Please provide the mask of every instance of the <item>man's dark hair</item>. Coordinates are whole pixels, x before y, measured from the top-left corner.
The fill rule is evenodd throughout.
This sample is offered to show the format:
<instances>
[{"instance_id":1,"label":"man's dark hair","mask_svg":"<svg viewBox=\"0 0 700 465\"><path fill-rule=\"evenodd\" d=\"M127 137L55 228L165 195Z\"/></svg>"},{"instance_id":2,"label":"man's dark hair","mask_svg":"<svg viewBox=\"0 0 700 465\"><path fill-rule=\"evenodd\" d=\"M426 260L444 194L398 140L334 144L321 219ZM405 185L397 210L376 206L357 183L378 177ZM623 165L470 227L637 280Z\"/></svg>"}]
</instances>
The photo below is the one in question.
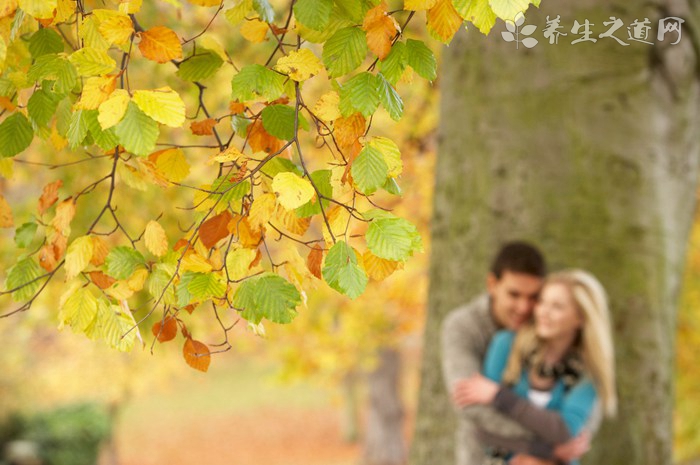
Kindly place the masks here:
<instances>
[{"instance_id":1,"label":"man's dark hair","mask_svg":"<svg viewBox=\"0 0 700 465\"><path fill-rule=\"evenodd\" d=\"M547 273L545 260L541 252L534 246L528 243L520 241L515 241L505 244L499 251L492 263L491 271L497 279L500 279L505 271L517 272L540 277L544 277Z\"/></svg>"}]
</instances>

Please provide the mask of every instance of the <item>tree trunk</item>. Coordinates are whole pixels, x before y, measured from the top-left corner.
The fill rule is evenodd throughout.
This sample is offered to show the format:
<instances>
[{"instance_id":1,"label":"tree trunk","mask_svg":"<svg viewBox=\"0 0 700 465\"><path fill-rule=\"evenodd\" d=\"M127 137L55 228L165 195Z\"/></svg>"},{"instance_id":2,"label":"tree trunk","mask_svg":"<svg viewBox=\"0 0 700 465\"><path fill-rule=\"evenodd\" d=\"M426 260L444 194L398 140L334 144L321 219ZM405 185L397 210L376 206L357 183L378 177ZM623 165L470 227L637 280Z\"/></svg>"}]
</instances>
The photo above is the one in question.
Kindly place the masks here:
<instances>
[{"instance_id":1,"label":"tree trunk","mask_svg":"<svg viewBox=\"0 0 700 465\"><path fill-rule=\"evenodd\" d=\"M426 322L421 392L411 457L412 465L452 464L454 422L439 370L439 325L448 311L484 290L489 262L500 244L510 239L527 239L542 247L553 270L568 267L586 268L599 278L609 293L613 315L620 408L617 419L604 423L585 462L609 465L662 465L671 463L674 332L677 302L688 235L692 221L700 153L700 100L697 55L700 39L688 1L594 0L543 0L540 10L530 8L525 24L536 24L539 43L532 50L501 39L504 24L499 22L487 38L475 31L459 36L443 54L441 119L434 205L428 318ZM594 37L608 29L602 24L615 14L628 25L636 19L651 19L651 45L633 42L625 47L609 38L571 45L573 20L593 22ZM656 42L657 20L669 16L686 17L679 45ZM553 46L541 35L548 15L552 19L559 15L566 34ZM628 39L625 26L615 33L621 39Z\"/></svg>"},{"instance_id":2,"label":"tree trunk","mask_svg":"<svg viewBox=\"0 0 700 465\"><path fill-rule=\"evenodd\" d=\"M399 390L400 366L400 353L395 349L384 348L379 351L379 366L368 376L369 400L369 407L363 459L363 465L405 465L407 457L407 450L403 435L403 425L404 413Z\"/></svg>"},{"instance_id":3,"label":"tree trunk","mask_svg":"<svg viewBox=\"0 0 700 465\"><path fill-rule=\"evenodd\" d=\"M358 421L359 413L358 390L358 376L356 372L352 370L345 374L342 383L343 402L342 431L343 440L348 443L357 443L359 435Z\"/></svg>"}]
</instances>

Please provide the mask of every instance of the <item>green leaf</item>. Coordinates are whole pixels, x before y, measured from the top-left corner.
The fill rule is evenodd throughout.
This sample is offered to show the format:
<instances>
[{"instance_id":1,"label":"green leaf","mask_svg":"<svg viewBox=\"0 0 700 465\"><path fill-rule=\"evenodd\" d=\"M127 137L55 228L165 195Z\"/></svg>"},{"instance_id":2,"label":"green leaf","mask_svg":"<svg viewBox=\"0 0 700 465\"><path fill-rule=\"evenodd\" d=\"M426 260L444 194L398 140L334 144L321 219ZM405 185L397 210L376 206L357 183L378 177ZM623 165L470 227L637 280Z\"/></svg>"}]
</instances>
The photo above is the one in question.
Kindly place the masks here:
<instances>
[{"instance_id":1,"label":"green leaf","mask_svg":"<svg viewBox=\"0 0 700 465\"><path fill-rule=\"evenodd\" d=\"M295 134L295 112L294 108L284 105L271 105L262 110L261 116L264 129L271 135L283 140L290 140L294 138ZM309 123L300 113L298 124L301 129L309 130Z\"/></svg>"},{"instance_id":2,"label":"green leaf","mask_svg":"<svg viewBox=\"0 0 700 465\"><path fill-rule=\"evenodd\" d=\"M524 13L528 8L531 3L537 3L530 0L489 0L489 4L494 14L504 20L509 20L513 21L516 15L521 12Z\"/></svg>"},{"instance_id":3,"label":"green leaf","mask_svg":"<svg viewBox=\"0 0 700 465\"><path fill-rule=\"evenodd\" d=\"M297 0L293 8L296 19L302 24L314 30L320 31L324 29L328 24L331 14L333 6L333 0Z\"/></svg>"},{"instance_id":4,"label":"green leaf","mask_svg":"<svg viewBox=\"0 0 700 465\"><path fill-rule=\"evenodd\" d=\"M77 69L79 76L89 76L104 75L112 71L116 67L116 62L109 56L105 50L100 50L90 47L83 47L70 55L69 60Z\"/></svg>"},{"instance_id":5,"label":"green leaf","mask_svg":"<svg viewBox=\"0 0 700 465\"><path fill-rule=\"evenodd\" d=\"M88 133L88 127L86 118L84 116L84 110L78 110L72 113L69 129L68 128L67 137L70 147L74 150L82 144Z\"/></svg>"},{"instance_id":6,"label":"green leaf","mask_svg":"<svg viewBox=\"0 0 700 465\"><path fill-rule=\"evenodd\" d=\"M453 0L453 5L460 16L466 20L471 22L484 34L488 34L496 22L496 16L489 4L489 0Z\"/></svg>"},{"instance_id":7,"label":"green leaf","mask_svg":"<svg viewBox=\"0 0 700 465\"><path fill-rule=\"evenodd\" d=\"M55 81L53 88L53 92L63 95L67 94L74 88L77 83L78 75L75 67L66 58L53 54L48 54L38 57L28 71L28 80L40 82L44 80Z\"/></svg>"},{"instance_id":8,"label":"green leaf","mask_svg":"<svg viewBox=\"0 0 700 465\"><path fill-rule=\"evenodd\" d=\"M402 218L396 217L390 213L374 210L365 214L366 219L372 219L366 233L367 247L376 256L384 259L398 261L404 261L414 254L413 253L422 250L422 241L416 227L408 221Z\"/></svg>"},{"instance_id":9,"label":"green leaf","mask_svg":"<svg viewBox=\"0 0 700 465\"><path fill-rule=\"evenodd\" d=\"M341 87L340 92L340 99L339 108L343 116L347 117L358 111L362 113L365 118L371 116L376 110L380 102L379 87L379 79L371 73L367 72L362 72L352 78Z\"/></svg>"},{"instance_id":10,"label":"green leaf","mask_svg":"<svg viewBox=\"0 0 700 465\"><path fill-rule=\"evenodd\" d=\"M30 145L34 135L31 124L22 113L14 113L5 119L0 125L0 157L12 157L18 154L24 150Z\"/></svg>"},{"instance_id":11,"label":"green leaf","mask_svg":"<svg viewBox=\"0 0 700 465\"><path fill-rule=\"evenodd\" d=\"M290 323L297 315L296 308L301 302L301 297L296 287L277 274L267 273L260 276L246 280L241 284L234 295L234 307L243 309L241 317L257 325L264 318L275 323L285 324Z\"/></svg>"},{"instance_id":12,"label":"green leaf","mask_svg":"<svg viewBox=\"0 0 700 465\"><path fill-rule=\"evenodd\" d=\"M188 287L190 283L197 274L188 270L187 272L183 273L178 284L177 283L176 290L177 302L178 306L183 307L189 305L192 301L193 297L189 291Z\"/></svg>"},{"instance_id":13,"label":"green leaf","mask_svg":"<svg viewBox=\"0 0 700 465\"><path fill-rule=\"evenodd\" d=\"M400 42L396 42L392 47L390 53L386 56L384 60L380 61L380 71L389 82L393 85L397 84L404 72L408 63L406 43Z\"/></svg>"},{"instance_id":14,"label":"green leaf","mask_svg":"<svg viewBox=\"0 0 700 465\"><path fill-rule=\"evenodd\" d=\"M64 48L64 42L60 35L52 29L46 28L42 28L33 34L29 40L28 48L33 58L37 58L46 54L55 54L63 52Z\"/></svg>"},{"instance_id":15,"label":"green leaf","mask_svg":"<svg viewBox=\"0 0 700 465\"><path fill-rule=\"evenodd\" d=\"M205 300L213 298L222 298L226 292L227 287L225 282L220 275L213 273L196 273L186 287L192 296L199 300Z\"/></svg>"},{"instance_id":16,"label":"green leaf","mask_svg":"<svg viewBox=\"0 0 700 465\"><path fill-rule=\"evenodd\" d=\"M155 266L154 270L149 276L147 284L147 289L149 293L154 299L159 300L165 289L165 293L161 302L166 305L177 305L177 298L175 292L175 284L170 282L170 281L175 271L175 265L160 263ZM166 286L168 286L166 291Z\"/></svg>"},{"instance_id":17,"label":"green leaf","mask_svg":"<svg viewBox=\"0 0 700 465\"><path fill-rule=\"evenodd\" d=\"M232 79L232 99L242 101L252 100L259 96L269 100L273 100L279 97L284 91L284 84L285 76L275 72L261 65L255 64L243 67Z\"/></svg>"},{"instance_id":18,"label":"green leaf","mask_svg":"<svg viewBox=\"0 0 700 465\"><path fill-rule=\"evenodd\" d=\"M355 183L360 191L365 194L370 194L374 192L385 183L388 175L388 166L382 153L378 150L370 145L366 145L352 164L351 172Z\"/></svg>"},{"instance_id":19,"label":"green leaf","mask_svg":"<svg viewBox=\"0 0 700 465\"><path fill-rule=\"evenodd\" d=\"M107 256L105 262L107 269L107 274L112 277L119 280L127 279L139 268L145 265L145 260L141 253L127 246L118 246L111 250Z\"/></svg>"},{"instance_id":20,"label":"green leaf","mask_svg":"<svg viewBox=\"0 0 700 465\"><path fill-rule=\"evenodd\" d=\"M98 301L90 291L81 287L76 290L71 296L66 299L60 309L59 316L59 325L62 326L66 324L70 326L76 331L83 332L94 323L97 316Z\"/></svg>"},{"instance_id":21,"label":"green leaf","mask_svg":"<svg viewBox=\"0 0 700 465\"><path fill-rule=\"evenodd\" d=\"M54 94L43 89L39 89L33 93L28 102L27 107L30 119L38 126L43 127L47 125L53 116L59 103L60 98Z\"/></svg>"},{"instance_id":22,"label":"green leaf","mask_svg":"<svg viewBox=\"0 0 700 465\"><path fill-rule=\"evenodd\" d=\"M387 178L385 184L381 187L388 192L393 195L401 196L402 195L402 191L395 178Z\"/></svg>"},{"instance_id":23,"label":"green leaf","mask_svg":"<svg viewBox=\"0 0 700 465\"><path fill-rule=\"evenodd\" d=\"M351 26L358 22L362 22L362 16L356 21L351 20L337 5L332 11L330 18L325 28L319 31L310 28L301 23L297 23L296 27L299 35L306 41L319 44L325 42L339 30L342 28Z\"/></svg>"},{"instance_id":24,"label":"green leaf","mask_svg":"<svg viewBox=\"0 0 700 465\"><path fill-rule=\"evenodd\" d=\"M231 209L235 211L240 209L240 201L245 195L250 193L250 180L236 181L232 181L229 176L224 175L218 178L212 185L212 191L222 193L219 203L223 208L229 205Z\"/></svg>"},{"instance_id":25,"label":"green leaf","mask_svg":"<svg viewBox=\"0 0 700 465\"><path fill-rule=\"evenodd\" d=\"M219 70L223 63L223 59L215 52L204 48L199 48L195 55L190 56L180 63L179 69L176 73L181 79L189 81L198 81L206 79L214 75Z\"/></svg>"},{"instance_id":26,"label":"green leaf","mask_svg":"<svg viewBox=\"0 0 700 465\"><path fill-rule=\"evenodd\" d=\"M28 257L21 260L11 268L9 269L5 284L5 290L8 291L14 289L18 289L12 293L12 298L16 301L26 301L32 298L39 288L41 280L34 280L42 275L42 270L32 257Z\"/></svg>"},{"instance_id":27,"label":"green leaf","mask_svg":"<svg viewBox=\"0 0 700 465\"><path fill-rule=\"evenodd\" d=\"M35 236L38 226L35 222L29 222L23 224L17 228L14 239L16 244L18 248L25 248L29 246L32 242Z\"/></svg>"},{"instance_id":28,"label":"green leaf","mask_svg":"<svg viewBox=\"0 0 700 465\"><path fill-rule=\"evenodd\" d=\"M266 163L261 170L263 173L273 179L277 174L284 172L293 172L301 177L303 175L303 171L296 165L290 160L278 157L276 157Z\"/></svg>"},{"instance_id":29,"label":"green leaf","mask_svg":"<svg viewBox=\"0 0 700 465\"><path fill-rule=\"evenodd\" d=\"M138 328L134 328L136 323L131 315L124 312L120 306L110 304L103 300L98 300L98 313L94 324L86 330L86 334L95 339L103 339L108 346L124 352L131 350L136 342Z\"/></svg>"},{"instance_id":30,"label":"green leaf","mask_svg":"<svg viewBox=\"0 0 700 465\"><path fill-rule=\"evenodd\" d=\"M393 120L398 121L402 116L404 108L403 101L392 85L387 81L381 73L377 75L379 97L382 104Z\"/></svg>"},{"instance_id":31,"label":"green leaf","mask_svg":"<svg viewBox=\"0 0 700 465\"><path fill-rule=\"evenodd\" d=\"M360 28L354 27L347 27L337 31L324 45L322 57L331 78L344 75L354 70L361 65L367 54L367 46L365 33Z\"/></svg>"},{"instance_id":32,"label":"green leaf","mask_svg":"<svg viewBox=\"0 0 700 465\"><path fill-rule=\"evenodd\" d=\"M437 62L433 53L424 42L412 39L408 39L406 43L406 54L408 58L408 64L422 77L430 81L434 80L437 75Z\"/></svg>"},{"instance_id":33,"label":"green leaf","mask_svg":"<svg viewBox=\"0 0 700 465\"><path fill-rule=\"evenodd\" d=\"M339 241L331 247L325 259L322 271L322 276L329 286L353 299L359 296L364 292L368 279L364 270L359 266L356 251L343 241Z\"/></svg>"},{"instance_id":34,"label":"green leaf","mask_svg":"<svg viewBox=\"0 0 700 465\"><path fill-rule=\"evenodd\" d=\"M103 130L98 120L98 116L99 112L96 110L83 110L89 133L92 137L93 141L103 150L107 151L112 149L120 143L115 131L114 127L111 127L106 130Z\"/></svg>"},{"instance_id":35,"label":"green leaf","mask_svg":"<svg viewBox=\"0 0 700 465\"><path fill-rule=\"evenodd\" d=\"M319 170L314 172L310 175L312 183L316 186L321 195L328 198L332 198L333 189L331 184L332 170ZM303 218L312 216L321 213L321 204L325 210L329 204L329 200L323 199L319 205L318 198L315 195L313 199L306 204L296 209L295 212L298 217Z\"/></svg>"},{"instance_id":36,"label":"green leaf","mask_svg":"<svg viewBox=\"0 0 700 465\"><path fill-rule=\"evenodd\" d=\"M274 11L270 4L269 4L268 0L253 0L253 7L259 15L261 20L268 23L272 23L274 20Z\"/></svg>"},{"instance_id":37,"label":"green leaf","mask_svg":"<svg viewBox=\"0 0 700 465\"><path fill-rule=\"evenodd\" d=\"M154 150L159 134L158 123L142 112L134 102L129 102L126 112L122 120L115 126L114 131L120 143L126 151L139 156L145 156L149 154Z\"/></svg>"},{"instance_id":38,"label":"green leaf","mask_svg":"<svg viewBox=\"0 0 700 465\"><path fill-rule=\"evenodd\" d=\"M348 17L351 22L358 23L362 22L366 12L369 8L366 2L355 0L336 0L335 2L340 11L346 16Z\"/></svg>"},{"instance_id":39,"label":"green leaf","mask_svg":"<svg viewBox=\"0 0 700 465\"><path fill-rule=\"evenodd\" d=\"M238 134L244 134L247 128L251 123L250 119L238 115L234 115L231 119L231 126L234 132Z\"/></svg>"}]
</instances>

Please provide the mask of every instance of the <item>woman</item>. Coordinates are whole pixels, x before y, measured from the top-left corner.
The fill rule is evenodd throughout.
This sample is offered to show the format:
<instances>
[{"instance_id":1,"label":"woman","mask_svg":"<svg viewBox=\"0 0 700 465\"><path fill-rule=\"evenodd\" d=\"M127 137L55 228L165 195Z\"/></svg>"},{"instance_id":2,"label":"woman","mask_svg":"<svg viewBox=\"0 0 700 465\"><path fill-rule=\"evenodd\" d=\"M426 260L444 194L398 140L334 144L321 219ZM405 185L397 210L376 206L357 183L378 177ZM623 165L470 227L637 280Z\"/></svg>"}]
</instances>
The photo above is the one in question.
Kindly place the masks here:
<instances>
[{"instance_id":1,"label":"woman","mask_svg":"<svg viewBox=\"0 0 700 465\"><path fill-rule=\"evenodd\" d=\"M616 411L613 349L606 295L600 283L589 273L579 270L569 270L551 275L547 278L534 312L534 322L516 332L502 331L495 335L489 347L484 363L484 376L477 375L469 381L468 403L491 403L498 409L535 433L537 441L525 443L482 433L481 438L486 444L500 448L497 454L510 457L517 452L544 458L553 458L555 446L565 443L578 435L594 413L597 404L611 417ZM522 456L518 456L518 461L524 462Z\"/></svg>"}]
</instances>

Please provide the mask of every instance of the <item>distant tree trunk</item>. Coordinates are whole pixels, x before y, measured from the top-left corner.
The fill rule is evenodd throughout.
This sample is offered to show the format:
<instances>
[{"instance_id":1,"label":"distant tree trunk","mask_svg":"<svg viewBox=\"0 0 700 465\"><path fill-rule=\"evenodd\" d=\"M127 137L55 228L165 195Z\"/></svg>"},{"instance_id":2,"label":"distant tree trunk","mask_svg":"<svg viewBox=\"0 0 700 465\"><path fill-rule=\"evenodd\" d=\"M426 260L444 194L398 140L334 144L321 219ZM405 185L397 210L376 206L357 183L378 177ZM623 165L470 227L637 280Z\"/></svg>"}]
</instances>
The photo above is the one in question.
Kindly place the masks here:
<instances>
[{"instance_id":1,"label":"distant tree trunk","mask_svg":"<svg viewBox=\"0 0 700 465\"><path fill-rule=\"evenodd\" d=\"M534 36L541 42L531 50L500 39L501 22L487 38L474 31L460 37L443 53L441 118L434 207L428 319L426 323L420 399L411 458L412 465L453 464L453 417L439 371L439 325L448 311L482 291L490 259L502 241L524 237L541 246L553 268L580 267L595 273L610 294L614 323L620 405L618 419L605 423L584 463L612 465L662 465L671 463L674 334L677 302L687 240L693 215L700 151L700 100L697 53L700 46L697 11L691 11L689 1L595 0L543 0L540 11L531 7L525 23L540 26ZM593 22L594 37L608 29L602 23L615 15L629 25L635 18L652 20L651 42L656 42L657 20L665 16L686 17L681 43L635 44L625 47L609 38L599 38L597 43L571 44L573 20ZM551 46L541 33L547 15L552 19L559 15L567 35ZM616 35L627 40L624 26Z\"/></svg>"},{"instance_id":2,"label":"distant tree trunk","mask_svg":"<svg viewBox=\"0 0 700 465\"><path fill-rule=\"evenodd\" d=\"M395 349L384 348L379 350L379 366L368 376L369 400L369 406L363 458L363 465L402 465L406 463L407 455L407 450L403 435L403 426L404 412L399 391L400 365L400 353Z\"/></svg>"},{"instance_id":3,"label":"distant tree trunk","mask_svg":"<svg viewBox=\"0 0 700 465\"><path fill-rule=\"evenodd\" d=\"M354 371L349 371L344 377L342 381L342 388L344 403L342 422L342 434L344 442L353 443L358 442L359 434L359 412L358 389L358 374Z\"/></svg>"}]
</instances>

